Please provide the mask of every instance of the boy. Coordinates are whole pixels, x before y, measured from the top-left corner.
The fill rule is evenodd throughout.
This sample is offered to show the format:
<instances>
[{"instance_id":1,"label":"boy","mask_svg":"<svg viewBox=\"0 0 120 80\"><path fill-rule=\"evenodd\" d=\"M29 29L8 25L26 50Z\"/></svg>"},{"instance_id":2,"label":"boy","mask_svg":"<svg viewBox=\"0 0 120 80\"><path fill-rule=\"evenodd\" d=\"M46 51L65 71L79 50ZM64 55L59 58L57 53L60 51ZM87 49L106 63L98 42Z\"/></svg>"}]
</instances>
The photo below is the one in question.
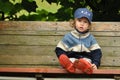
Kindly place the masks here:
<instances>
[{"instance_id":1,"label":"boy","mask_svg":"<svg viewBox=\"0 0 120 80\"><path fill-rule=\"evenodd\" d=\"M102 55L101 49L96 40L92 34L90 34L90 28L93 15L92 12L91 12L86 8L78 8L74 13L74 22L73 20L72 27L76 30L71 31L71 32L66 34L63 38L58 44L55 50L55 51L60 63L68 72L75 73L76 69L78 69L87 74L89 74L93 73L93 70L95 70L100 66L100 62Z\"/></svg>"}]
</instances>

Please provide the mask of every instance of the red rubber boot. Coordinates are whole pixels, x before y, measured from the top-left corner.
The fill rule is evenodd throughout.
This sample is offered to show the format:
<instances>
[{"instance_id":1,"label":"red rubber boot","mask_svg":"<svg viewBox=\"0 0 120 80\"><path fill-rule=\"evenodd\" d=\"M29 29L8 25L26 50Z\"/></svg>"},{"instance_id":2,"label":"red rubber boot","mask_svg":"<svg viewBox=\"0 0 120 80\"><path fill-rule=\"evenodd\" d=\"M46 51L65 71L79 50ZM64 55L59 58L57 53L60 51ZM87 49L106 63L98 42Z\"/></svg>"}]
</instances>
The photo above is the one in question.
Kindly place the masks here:
<instances>
[{"instance_id":1,"label":"red rubber boot","mask_svg":"<svg viewBox=\"0 0 120 80\"><path fill-rule=\"evenodd\" d=\"M74 63L74 66L78 69L87 74L92 74L93 72L92 64L87 61L84 59L78 59L80 60L76 60Z\"/></svg>"},{"instance_id":2,"label":"red rubber boot","mask_svg":"<svg viewBox=\"0 0 120 80\"><path fill-rule=\"evenodd\" d=\"M73 64L65 54L61 54L63 55L60 55L59 60L60 64L69 72L74 73L75 71L75 66L74 68Z\"/></svg>"}]
</instances>

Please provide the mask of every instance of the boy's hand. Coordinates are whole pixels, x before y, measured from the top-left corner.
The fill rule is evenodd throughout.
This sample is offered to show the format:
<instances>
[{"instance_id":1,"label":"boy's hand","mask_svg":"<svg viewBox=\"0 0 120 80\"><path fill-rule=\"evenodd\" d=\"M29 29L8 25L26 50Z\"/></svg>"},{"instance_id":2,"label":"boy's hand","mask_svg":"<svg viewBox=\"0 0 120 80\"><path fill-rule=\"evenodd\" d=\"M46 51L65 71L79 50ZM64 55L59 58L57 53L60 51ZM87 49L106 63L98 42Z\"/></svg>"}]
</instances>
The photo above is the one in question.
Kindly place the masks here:
<instances>
[{"instance_id":1,"label":"boy's hand","mask_svg":"<svg viewBox=\"0 0 120 80\"><path fill-rule=\"evenodd\" d=\"M97 66L94 64L92 64L92 66L93 70L97 70Z\"/></svg>"}]
</instances>

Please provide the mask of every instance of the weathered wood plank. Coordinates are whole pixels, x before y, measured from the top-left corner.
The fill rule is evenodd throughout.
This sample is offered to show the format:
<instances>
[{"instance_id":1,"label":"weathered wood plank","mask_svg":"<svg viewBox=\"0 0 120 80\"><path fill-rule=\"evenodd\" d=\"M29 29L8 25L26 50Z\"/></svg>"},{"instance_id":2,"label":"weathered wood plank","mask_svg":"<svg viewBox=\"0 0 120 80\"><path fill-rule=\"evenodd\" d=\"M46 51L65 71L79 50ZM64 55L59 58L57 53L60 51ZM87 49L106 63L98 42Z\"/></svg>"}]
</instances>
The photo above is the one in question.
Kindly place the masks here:
<instances>
[{"instance_id":1,"label":"weathered wood plank","mask_svg":"<svg viewBox=\"0 0 120 80\"><path fill-rule=\"evenodd\" d=\"M119 52L120 54L120 47L101 47L103 55L103 57L109 56L113 56L118 57L120 56Z\"/></svg>"},{"instance_id":2,"label":"weathered wood plank","mask_svg":"<svg viewBox=\"0 0 120 80\"><path fill-rule=\"evenodd\" d=\"M14 54L19 55L29 55L27 54L32 55L42 55L40 56L45 55L51 55L49 56L55 55L54 49L55 51L55 46L20 46L6 45L1 45L0 48L0 55L3 54L4 55L5 54L12 55L16 55Z\"/></svg>"},{"instance_id":3,"label":"weathered wood plank","mask_svg":"<svg viewBox=\"0 0 120 80\"><path fill-rule=\"evenodd\" d=\"M50 66L55 65L59 65L59 63L57 57L55 55L51 56L47 55L48 56L44 55L46 56L40 55L28 55L30 54L26 55L9 55L5 54L7 55L0 55L1 56L0 59L0 65L19 65L17 64L22 65L52 65ZM120 66L120 62L119 59L120 59L118 55L118 57L114 57L110 56L111 57L107 56L104 56L102 59L101 66L104 66L109 67L107 66L111 67Z\"/></svg>"},{"instance_id":4,"label":"weathered wood plank","mask_svg":"<svg viewBox=\"0 0 120 80\"><path fill-rule=\"evenodd\" d=\"M51 31L46 31L42 30L42 31L37 30L39 31L32 30L26 31L28 30L15 30L17 31L9 30L0 30L0 35L24 35L28 36L26 35L31 36L29 35L34 36L44 36L57 35L55 30ZM64 35L64 34L63 33L63 35Z\"/></svg>"},{"instance_id":5,"label":"weathered wood plank","mask_svg":"<svg viewBox=\"0 0 120 80\"><path fill-rule=\"evenodd\" d=\"M52 73L53 75L53 73L57 74L55 73L62 74L60 73L67 74L69 73L64 69L60 68L54 68L56 67L50 68L23 68L19 67L15 68L11 67L11 68L6 67L6 68L1 67L0 70L0 72L14 72L18 73L16 72L25 73L40 73L38 74L43 73L49 73L47 74ZM119 74L120 72L120 70L118 69L98 69L100 70L96 70L92 73L95 74L108 74L106 75L110 74L108 75L115 74ZM80 70L76 70L75 74L83 74ZM57 77L56 79L58 79Z\"/></svg>"},{"instance_id":6,"label":"weathered wood plank","mask_svg":"<svg viewBox=\"0 0 120 80\"><path fill-rule=\"evenodd\" d=\"M30 31L26 30L15 30L17 31L9 30L0 30L0 35L22 35L31 36L29 35L34 36L63 36L67 33L71 31L62 31L54 30L50 31L46 30L48 31L42 30L43 31L37 30L28 30ZM115 37L113 36L117 37L120 37L120 32L118 31L91 31L91 33L95 36L100 37L104 36L105 37Z\"/></svg>"},{"instance_id":7,"label":"weathered wood plank","mask_svg":"<svg viewBox=\"0 0 120 80\"><path fill-rule=\"evenodd\" d=\"M0 21L0 29L3 30L3 29L6 30L71 30L72 28L70 26L69 22L48 22L34 21L11 21L3 22L5 21ZM93 23L92 26L92 31L120 31L120 22L101 22L103 23L99 22L91 22Z\"/></svg>"},{"instance_id":8,"label":"weathered wood plank","mask_svg":"<svg viewBox=\"0 0 120 80\"><path fill-rule=\"evenodd\" d=\"M9 35L1 35L0 38L0 44L3 45L57 45L57 43L61 40L63 36L33 36L19 35L11 35L13 36ZM102 46L120 46L120 40L119 42L120 38L120 37L113 37L115 38L111 37L96 37L97 40L101 47Z\"/></svg>"},{"instance_id":9,"label":"weathered wood plank","mask_svg":"<svg viewBox=\"0 0 120 80\"><path fill-rule=\"evenodd\" d=\"M96 39L98 42L100 46L119 46L120 42L120 37L96 37Z\"/></svg>"},{"instance_id":10,"label":"weathered wood plank","mask_svg":"<svg viewBox=\"0 0 120 80\"><path fill-rule=\"evenodd\" d=\"M55 55L55 52L54 51L56 46L21 46L7 45L1 45L0 48L0 54L5 55L3 54L16 55L14 54L19 55L29 55L27 54L32 55L42 55L40 56L45 55L51 55L49 56ZM120 56L119 51L120 53L120 47L100 47L102 48L103 56L116 56L114 57Z\"/></svg>"},{"instance_id":11,"label":"weathered wood plank","mask_svg":"<svg viewBox=\"0 0 120 80\"><path fill-rule=\"evenodd\" d=\"M115 68L115 66L119 66L120 68L120 57L116 57L108 56L103 56L102 60L101 61L102 65L101 63L101 66L109 66L110 67L111 66L112 68L113 64Z\"/></svg>"},{"instance_id":12,"label":"weathered wood plank","mask_svg":"<svg viewBox=\"0 0 120 80\"><path fill-rule=\"evenodd\" d=\"M0 38L0 44L4 45L2 44L7 45L56 45L56 37L54 36L27 36L21 35L23 36L19 35L21 36L12 35L14 36L8 35L1 35Z\"/></svg>"},{"instance_id":13,"label":"weathered wood plank","mask_svg":"<svg viewBox=\"0 0 120 80\"><path fill-rule=\"evenodd\" d=\"M18 46L8 45L8 46L3 45L1 46L0 47L0 64L4 64L2 63L6 64L6 63L10 65L13 65L10 63L19 64L26 64L26 66L28 61L28 64L40 64L38 65L42 64L44 65L49 64L47 65L53 64L55 63L51 63L53 60L53 62L58 60L57 59L55 52L54 53L55 46ZM102 61L102 65L100 66L113 66L113 64L115 65L116 63L116 66L120 66L120 63L118 62L120 58L119 59L120 53L119 55L120 49L119 49L120 47L102 47L103 56ZM58 64L56 65L60 64L56 62L55 64ZM49 61L46 61L46 57L47 59ZM43 64L44 61L46 64Z\"/></svg>"},{"instance_id":14,"label":"weathered wood plank","mask_svg":"<svg viewBox=\"0 0 120 80\"><path fill-rule=\"evenodd\" d=\"M41 54L37 55L28 55L30 54L24 55L16 55L18 54L14 55L4 54L2 55L0 55L0 64L4 64L2 65L6 64L7 66L9 64L10 65L17 64L21 65L19 64L24 65L32 65L30 64L35 65L33 64L38 65L52 65L50 66L55 65L57 64L58 66L59 62L58 64L58 60L56 56L57 55L51 55L53 56L47 55L39 55Z\"/></svg>"},{"instance_id":15,"label":"weathered wood plank","mask_svg":"<svg viewBox=\"0 0 120 80\"><path fill-rule=\"evenodd\" d=\"M96 37L120 37L120 32L118 31L91 31L91 35L92 34ZM53 35L57 35L60 36L61 35L62 36L71 31L57 31L56 34Z\"/></svg>"},{"instance_id":16,"label":"weathered wood plank","mask_svg":"<svg viewBox=\"0 0 120 80\"><path fill-rule=\"evenodd\" d=\"M56 27L56 22L48 22L34 21L10 21L4 22L6 21L0 21L0 29L3 30L56 30L57 26Z\"/></svg>"}]
</instances>

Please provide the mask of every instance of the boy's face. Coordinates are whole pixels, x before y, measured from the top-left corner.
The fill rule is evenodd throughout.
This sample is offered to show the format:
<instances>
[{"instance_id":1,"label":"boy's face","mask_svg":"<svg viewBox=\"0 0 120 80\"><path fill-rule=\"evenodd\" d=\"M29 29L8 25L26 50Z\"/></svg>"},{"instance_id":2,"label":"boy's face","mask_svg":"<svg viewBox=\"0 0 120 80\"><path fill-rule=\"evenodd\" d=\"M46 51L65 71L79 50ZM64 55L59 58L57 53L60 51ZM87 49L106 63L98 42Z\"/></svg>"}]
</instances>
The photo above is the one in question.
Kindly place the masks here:
<instances>
[{"instance_id":1,"label":"boy's face","mask_svg":"<svg viewBox=\"0 0 120 80\"><path fill-rule=\"evenodd\" d=\"M83 32L89 29L90 24L87 18L83 17L84 18L80 18L76 19L75 24L76 29L80 31L81 32Z\"/></svg>"}]
</instances>

